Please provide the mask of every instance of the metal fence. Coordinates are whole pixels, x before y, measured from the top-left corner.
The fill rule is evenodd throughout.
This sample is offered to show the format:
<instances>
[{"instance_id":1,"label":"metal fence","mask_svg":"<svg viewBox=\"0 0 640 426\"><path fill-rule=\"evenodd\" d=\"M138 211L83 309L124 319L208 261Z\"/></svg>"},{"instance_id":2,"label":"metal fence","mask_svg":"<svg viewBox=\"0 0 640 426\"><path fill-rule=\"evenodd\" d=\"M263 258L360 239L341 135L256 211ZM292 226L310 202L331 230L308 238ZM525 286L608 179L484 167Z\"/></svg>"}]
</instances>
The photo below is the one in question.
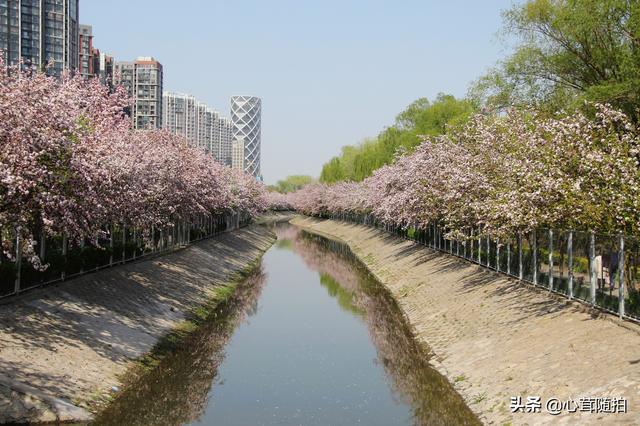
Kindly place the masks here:
<instances>
[{"instance_id":1,"label":"metal fence","mask_svg":"<svg viewBox=\"0 0 640 426\"><path fill-rule=\"evenodd\" d=\"M448 231L434 222L425 228L411 227L396 227L380 221L372 215L365 215L343 213L326 216L332 219L352 222L381 229L416 242L436 250L460 257L477 264L553 292L634 321L640 321L640 239L623 235L609 235L590 232L539 229L526 233L521 233L499 240L486 236L480 228L469 229L464 239L446 239Z\"/></svg>"},{"instance_id":2,"label":"metal fence","mask_svg":"<svg viewBox=\"0 0 640 426\"><path fill-rule=\"evenodd\" d=\"M146 228L131 227L122 223L112 224L103 228L102 237L92 240L77 241L66 235L39 235L34 249L45 268L37 268L23 256L25 242L19 229L0 228L0 241L5 251L0 251L0 299L12 296L34 288L61 281L90 272L140 259L151 255L170 251L200 240L218 235L223 232L246 226L251 220L249 214L241 213L211 216L201 216L190 222L176 221L170 226L159 228L153 226ZM7 257L5 250L12 255Z\"/></svg>"}]
</instances>

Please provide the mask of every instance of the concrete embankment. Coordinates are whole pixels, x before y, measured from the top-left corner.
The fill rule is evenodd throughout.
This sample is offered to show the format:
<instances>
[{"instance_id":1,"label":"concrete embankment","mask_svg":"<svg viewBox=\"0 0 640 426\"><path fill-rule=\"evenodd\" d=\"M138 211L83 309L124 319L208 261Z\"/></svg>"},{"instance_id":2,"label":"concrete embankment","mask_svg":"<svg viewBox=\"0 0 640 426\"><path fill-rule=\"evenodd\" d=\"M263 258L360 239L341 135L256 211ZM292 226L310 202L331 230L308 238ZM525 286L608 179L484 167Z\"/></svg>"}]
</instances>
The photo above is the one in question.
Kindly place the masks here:
<instances>
[{"instance_id":1,"label":"concrete embankment","mask_svg":"<svg viewBox=\"0 0 640 426\"><path fill-rule=\"evenodd\" d=\"M432 349L432 365L449 379L485 424L638 424L640 420L640 327L629 323L623 323L608 314L595 315L580 305L560 300L545 291L541 291L453 256L442 254L372 228L335 221L296 217L292 223L306 230L345 242L378 279L388 288L406 314L417 336ZM590 410L586 399L575 413L567 413L568 409L576 410L576 405L570 405L558 415L550 415L546 409L547 400L578 401L583 398L624 398L627 402L627 414L607 414L608 406ZM541 407L538 413L511 412L511 397L521 397L524 405L529 397L540 397Z\"/></svg>"},{"instance_id":2,"label":"concrete embankment","mask_svg":"<svg viewBox=\"0 0 640 426\"><path fill-rule=\"evenodd\" d=\"M207 303L219 288L256 261L275 242L275 235L266 226L252 225L190 246L172 253L86 275L68 282L44 288L4 302L0 306L0 423L15 421L82 421L91 419L93 411L118 390L123 373L139 358L150 351L162 336L183 322L190 310Z\"/></svg>"}]
</instances>

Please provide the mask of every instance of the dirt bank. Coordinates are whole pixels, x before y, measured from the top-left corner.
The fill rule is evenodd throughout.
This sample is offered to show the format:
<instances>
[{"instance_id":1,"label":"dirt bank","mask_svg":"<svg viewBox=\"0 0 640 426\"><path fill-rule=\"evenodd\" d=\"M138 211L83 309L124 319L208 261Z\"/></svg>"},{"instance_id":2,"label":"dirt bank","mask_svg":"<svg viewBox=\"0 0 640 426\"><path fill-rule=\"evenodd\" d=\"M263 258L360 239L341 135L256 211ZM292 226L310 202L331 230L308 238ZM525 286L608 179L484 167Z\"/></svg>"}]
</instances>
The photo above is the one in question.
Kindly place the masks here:
<instances>
[{"instance_id":1,"label":"dirt bank","mask_svg":"<svg viewBox=\"0 0 640 426\"><path fill-rule=\"evenodd\" d=\"M450 380L483 422L490 424L636 424L640 421L640 327L627 323L622 325L607 315L596 318L577 305L560 301L541 291L452 256L437 253L418 245L371 228L339 222L298 217L292 223L310 231L341 240L349 245L355 253L393 294L414 328L418 338L423 340L433 351L432 364ZM591 413L579 410L572 414L550 415L546 409L546 402L553 397L563 401L591 397L627 398L628 414ZM528 396L539 396L542 404L540 413L511 413L511 397L522 397L525 404Z\"/></svg>"},{"instance_id":2,"label":"dirt bank","mask_svg":"<svg viewBox=\"0 0 640 426\"><path fill-rule=\"evenodd\" d=\"M193 245L187 248L162 256L105 270L23 295L0 304L0 423L11 421L44 421L89 419L93 409L120 385L119 378L135 360L149 351L160 338L183 321L187 312L211 299L216 289L225 284L238 272L243 270L261 256L275 240L275 235L265 226L253 225Z\"/></svg>"}]
</instances>

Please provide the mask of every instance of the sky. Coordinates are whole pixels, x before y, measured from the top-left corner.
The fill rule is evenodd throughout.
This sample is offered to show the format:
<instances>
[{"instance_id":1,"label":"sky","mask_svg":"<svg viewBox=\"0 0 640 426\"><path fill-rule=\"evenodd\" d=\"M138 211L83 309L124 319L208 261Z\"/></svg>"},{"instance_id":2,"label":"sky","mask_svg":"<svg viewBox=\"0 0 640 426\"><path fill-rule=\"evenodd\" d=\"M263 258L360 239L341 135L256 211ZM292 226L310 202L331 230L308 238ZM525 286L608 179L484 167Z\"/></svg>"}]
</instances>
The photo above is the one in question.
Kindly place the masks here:
<instances>
[{"instance_id":1,"label":"sky","mask_svg":"<svg viewBox=\"0 0 640 426\"><path fill-rule=\"evenodd\" d=\"M94 46L120 60L132 60L139 56L153 56L164 65L164 90L189 93L228 117L232 95L252 95L262 98L262 171L265 182L272 183L294 173L319 176L322 164L339 153L341 146L355 144L393 124L396 115L413 101L421 97L434 98L441 92L464 97L470 84L509 52L497 35L502 23L501 11L511 7L513 0L421 0L180 0L80 0L80 22L93 26Z\"/></svg>"}]
</instances>

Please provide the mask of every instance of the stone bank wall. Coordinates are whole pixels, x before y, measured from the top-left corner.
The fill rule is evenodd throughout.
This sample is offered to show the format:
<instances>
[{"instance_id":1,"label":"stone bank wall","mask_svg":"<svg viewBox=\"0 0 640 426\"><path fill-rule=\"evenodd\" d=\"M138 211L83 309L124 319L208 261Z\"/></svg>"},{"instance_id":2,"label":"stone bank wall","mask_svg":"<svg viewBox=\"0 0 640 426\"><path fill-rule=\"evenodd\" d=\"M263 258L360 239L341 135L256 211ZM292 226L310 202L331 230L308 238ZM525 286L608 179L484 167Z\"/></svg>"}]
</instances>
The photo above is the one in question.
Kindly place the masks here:
<instances>
[{"instance_id":1,"label":"stone bank wall","mask_svg":"<svg viewBox=\"0 0 640 426\"><path fill-rule=\"evenodd\" d=\"M208 301L216 287L227 283L232 276L258 259L275 242L275 236L266 226L253 225L243 229L223 234L168 254L86 275L70 281L38 290L0 304L0 423L11 421L41 421L89 419L92 403L120 384L118 377L131 365L132 361L150 351L158 339L183 320L187 311Z\"/></svg>"}]
</instances>

